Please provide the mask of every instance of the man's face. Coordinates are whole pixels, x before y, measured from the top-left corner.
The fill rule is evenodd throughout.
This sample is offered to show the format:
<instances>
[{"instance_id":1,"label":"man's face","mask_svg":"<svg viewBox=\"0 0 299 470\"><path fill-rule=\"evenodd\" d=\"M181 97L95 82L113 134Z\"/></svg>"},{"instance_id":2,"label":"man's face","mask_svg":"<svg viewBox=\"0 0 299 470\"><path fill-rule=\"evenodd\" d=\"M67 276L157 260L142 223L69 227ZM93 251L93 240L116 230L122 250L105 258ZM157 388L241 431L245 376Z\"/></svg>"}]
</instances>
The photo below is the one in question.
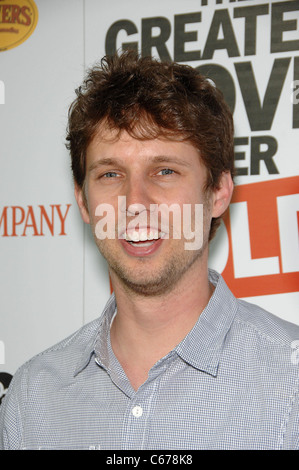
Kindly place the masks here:
<instances>
[{"instance_id":1,"label":"man's face","mask_svg":"<svg viewBox=\"0 0 299 470\"><path fill-rule=\"evenodd\" d=\"M159 295L174 287L179 280L191 270L198 269L202 266L206 271L208 238L211 219L215 211L215 193L204 191L207 174L206 169L201 162L198 151L190 143L165 139L139 140L122 131L119 137L114 131L101 128L88 147L86 156L85 203L84 206L82 191L77 188L76 195L83 219L87 223L91 224L97 246L109 265L112 281L120 281L123 285L137 293L145 295ZM100 222L104 212L99 210L100 207L107 209L109 204L109 215L114 214L115 230L113 225L108 238L99 236L99 226L103 227ZM195 249L186 249L186 236L190 238L190 231L201 230L203 225L203 231L200 244L196 243ZM172 217L173 211L159 211L163 207L174 208L181 218ZM203 204L203 224L202 217L197 218L195 207L201 208ZM187 206L190 212L183 213Z\"/></svg>"}]
</instances>

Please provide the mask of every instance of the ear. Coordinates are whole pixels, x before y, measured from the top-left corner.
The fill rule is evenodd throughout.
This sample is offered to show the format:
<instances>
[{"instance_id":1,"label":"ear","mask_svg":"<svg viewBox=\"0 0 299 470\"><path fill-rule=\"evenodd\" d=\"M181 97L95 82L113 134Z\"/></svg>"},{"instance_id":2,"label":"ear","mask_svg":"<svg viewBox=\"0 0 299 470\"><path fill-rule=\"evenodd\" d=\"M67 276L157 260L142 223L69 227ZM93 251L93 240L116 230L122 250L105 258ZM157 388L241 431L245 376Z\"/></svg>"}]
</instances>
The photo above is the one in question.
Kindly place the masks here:
<instances>
[{"instance_id":1,"label":"ear","mask_svg":"<svg viewBox=\"0 0 299 470\"><path fill-rule=\"evenodd\" d=\"M77 185L79 184L75 183L75 187L74 192L78 207L79 207L80 213L83 221L88 224L90 223L90 219L88 210L87 205L86 198L83 192L85 190L81 187Z\"/></svg>"},{"instance_id":2,"label":"ear","mask_svg":"<svg viewBox=\"0 0 299 470\"><path fill-rule=\"evenodd\" d=\"M228 207L230 203L234 187L234 186L230 172L223 172L221 176L219 184L217 188L213 192L214 195L213 200L213 204L212 217L215 218L219 217L225 212Z\"/></svg>"}]
</instances>

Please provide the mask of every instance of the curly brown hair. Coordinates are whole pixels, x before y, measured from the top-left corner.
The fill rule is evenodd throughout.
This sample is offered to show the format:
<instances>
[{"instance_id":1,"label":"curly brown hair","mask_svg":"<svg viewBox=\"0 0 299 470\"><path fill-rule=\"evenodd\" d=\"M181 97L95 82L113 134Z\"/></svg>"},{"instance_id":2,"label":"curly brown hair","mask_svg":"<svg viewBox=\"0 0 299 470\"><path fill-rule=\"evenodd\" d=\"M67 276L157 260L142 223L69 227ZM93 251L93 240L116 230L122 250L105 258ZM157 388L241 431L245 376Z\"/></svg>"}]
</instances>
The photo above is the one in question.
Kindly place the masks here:
<instances>
[{"instance_id":1,"label":"curly brown hair","mask_svg":"<svg viewBox=\"0 0 299 470\"><path fill-rule=\"evenodd\" d=\"M126 51L118 55L104 57L99 64L89 70L81 87L76 91L77 97L70 106L67 133L67 148L70 150L74 180L79 187L83 187L86 169L85 157L87 148L101 123L105 122L109 127L120 132L124 130L134 137L140 139L163 137L171 139L189 141L199 150L199 156L209 172L205 190L217 188L222 172L234 173L233 122L231 113L220 91L207 79L191 66L168 62L161 62L150 57L142 57L133 51ZM219 223L218 219L212 219L210 238L212 238Z\"/></svg>"}]
</instances>

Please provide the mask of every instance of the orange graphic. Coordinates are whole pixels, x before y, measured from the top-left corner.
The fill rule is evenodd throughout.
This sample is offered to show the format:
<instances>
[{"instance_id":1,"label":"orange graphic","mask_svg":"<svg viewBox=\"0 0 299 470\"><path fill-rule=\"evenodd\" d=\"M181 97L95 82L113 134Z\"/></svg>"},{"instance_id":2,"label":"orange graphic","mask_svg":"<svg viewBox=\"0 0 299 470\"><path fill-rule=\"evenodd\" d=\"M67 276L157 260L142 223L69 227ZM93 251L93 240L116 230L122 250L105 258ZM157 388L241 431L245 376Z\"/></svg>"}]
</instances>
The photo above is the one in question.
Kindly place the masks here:
<instances>
[{"instance_id":1,"label":"orange graphic","mask_svg":"<svg viewBox=\"0 0 299 470\"><path fill-rule=\"evenodd\" d=\"M299 202L299 176L237 186L232 200L231 209L224 219L229 241L229 253L227 263L222 275L236 297L245 297L283 293L287 293L299 291L299 267L298 263L299 257ZM250 244L250 259L242 259L242 255L237 261L235 256L240 255L236 245L244 243L243 237L233 233L234 228L233 211L241 202L243 213L247 208L247 215L249 234L244 226L244 237L247 237ZM263 269L268 270L268 273L258 273L258 265L255 272L250 272L250 264L264 262ZM242 274L236 275L237 265ZM248 267L248 273L246 276L246 262Z\"/></svg>"},{"instance_id":2,"label":"orange graphic","mask_svg":"<svg viewBox=\"0 0 299 470\"><path fill-rule=\"evenodd\" d=\"M28 39L35 29L38 21L38 10L34 0L0 0L0 51L4 51L18 46Z\"/></svg>"}]
</instances>

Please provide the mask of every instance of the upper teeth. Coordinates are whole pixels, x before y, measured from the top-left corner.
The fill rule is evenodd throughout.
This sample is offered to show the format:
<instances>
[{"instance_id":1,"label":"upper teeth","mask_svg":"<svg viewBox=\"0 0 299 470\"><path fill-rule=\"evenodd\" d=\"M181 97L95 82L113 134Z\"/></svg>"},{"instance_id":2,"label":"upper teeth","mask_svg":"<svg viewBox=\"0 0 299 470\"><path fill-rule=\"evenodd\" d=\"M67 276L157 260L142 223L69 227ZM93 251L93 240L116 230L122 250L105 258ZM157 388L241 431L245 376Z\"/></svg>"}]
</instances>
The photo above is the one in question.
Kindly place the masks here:
<instances>
[{"instance_id":1,"label":"upper teeth","mask_svg":"<svg viewBox=\"0 0 299 470\"><path fill-rule=\"evenodd\" d=\"M150 230L149 232L146 230L140 230L138 231L134 231L126 232L125 237L126 240L129 241L137 242L142 241L152 240L160 238L163 235L156 230Z\"/></svg>"}]
</instances>

